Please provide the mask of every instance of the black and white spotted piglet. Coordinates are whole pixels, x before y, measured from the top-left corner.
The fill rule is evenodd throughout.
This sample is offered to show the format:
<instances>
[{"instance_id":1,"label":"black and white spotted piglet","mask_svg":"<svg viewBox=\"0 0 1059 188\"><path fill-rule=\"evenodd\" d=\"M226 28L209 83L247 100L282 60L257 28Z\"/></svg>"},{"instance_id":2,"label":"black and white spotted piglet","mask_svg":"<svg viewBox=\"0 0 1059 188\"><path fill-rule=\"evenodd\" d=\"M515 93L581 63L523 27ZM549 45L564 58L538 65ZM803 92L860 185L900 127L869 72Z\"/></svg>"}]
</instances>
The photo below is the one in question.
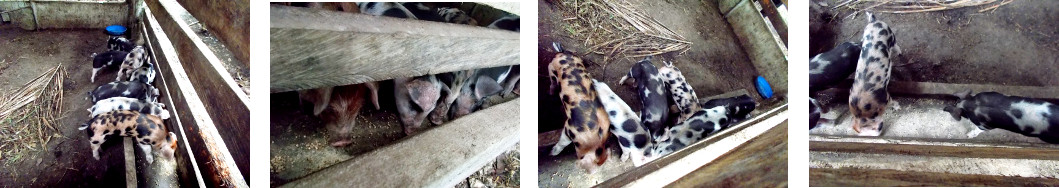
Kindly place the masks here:
<instances>
[{"instance_id":1,"label":"black and white spotted piglet","mask_svg":"<svg viewBox=\"0 0 1059 188\"><path fill-rule=\"evenodd\" d=\"M618 139L622 151L621 160L626 161L631 158L634 166L640 166L646 163L645 151L652 142L650 140L650 134L644 126L642 125L638 116L631 108L604 83L593 79L595 91L597 91L599 100L603 107L608 113L611 126L610 130Z\"/></svg>"},{"instance_id":2,"label":"black and white spotted piglet","mask_svg":"<svg viewBox=\"0 0 1059 188\"><path fill-rule=\"evenodd\" d=\"M92 107L87 110L90 112L90 117L95 117L106 112L117 111L136 111L145 114L155 115L163 119L168 119L170 116L169 112L165 109L165 105L161 103L143 101L139 99L123 97L113 97L107 99L101 100L95 103Z\"/></svg>"},{"instance_id":3,"label":"black and white spotted piglet","mask_svg":"<svg viewBox=\"0 0 1059 188\"><path fill-rule=\"evenodd\" d=\"M968 137L975 137L980 133L990 129L999 128L1022 134L1027 136L1036 137L1046 142L1059 144L1059 106L1045 101L1017 96L1008 96L995 92L984 92L971 96L969 91L954 94L962 100L954 106L944 108L957 120L961 120L961 117L966 118L978 127L967 133Z\"/></svg>"},{"instance_id":4,"label":"black and white spotted piglet","mask_svg":"<svg viewBox=\"0 0 1059 188\"><path fill-rule=\"evenodd\" d=\"M407 8L400 3L392 2L359 2L355 3L359 6L361 13L378 16L384 16L402 18L419 19Z\"/></svg>"},{"instance_id":5,"label":"black and white spotted piglet","mask_svg":"<svg viewBox=\"0 0 1059 188\"><path fill-rule=\"evenodd\" d=\"M118 75L114 81L121 81L123 77L127 78L132 79L132 77L140 68L145 66L145 64L150 64L146 50L143 46L136 46L133 50L129 52L127 56L122 63L119 70Z\"/></svg>"},{"instance_id":6,"label":"black and white spotted piglet","mask_svg":"<svg viewBox=\"0 0 1059 188\"><path fill-rule=\"evenodd\" d=\"M487 27L491 28L495 28L513 31L518 32L520 31L520 17L518 16L506 16L501 18L494 21L489 25Z\"/></svg>"},{"instance_id":7,"label":"black and white spotted piglet","mask_svg":"<svg viewBox=\"0 0 1059 188\"><path fill-rule=\"evenodd\" d=\"M148 84L152 84L156 76L156 71L154 68L154 64L149 62L145 62L142 66L130 72L129 81L137 81L142 82Z\"/></svg>"},{"instance_id":8,"label":"black and white spotted piglet","mask_svg":"<svg viewBox=\"0 0 1059 188\"><path fill-rule=\"evenodd\" d=\"M89 81L93 82L99 71L107 67L112 67L118 63L124 62L128 54L127 52L114 50L111 50L100 54L94 53L90 56L93 60L93 67L91 76Z\"/></svg>"},{"instance_id":9,"label":"black and white spotted piglet","mask_svg":"<svg viewBox=\"0 0 1059 188\"><path fill-rule=\"evenodd\" d=\"M811 59L809 63L809 84L811 93L829 88L841 82L853 74L856 69L859 56L861 52L861 47L855 43L845 42L826 52L819 54Z\"/></svg>"},{"instance_id":10,"label":"black and white spotted piglet","mask_svg":"<svg viewBox=\"0 0 1059 188\"><path fill-rule=\"evenodd\" d=\"M115 97L125 97L143 100L150 102L156 102L159 95L159 90L151 85L140 82L130 81L116 81L103 85L99 86L94 90L88 93L87 94L87 98L94 103L98 102L98 101Z\"/></svg>"},{"instance_id":11,"label":"black and white spotted piglet","mask_svg":"<svg viewBox=\"0 0 1059 188\"><path fill-rule=\"evenodd\" d=\"M868 22L863 31L861 52L856 69L854 83L850 91L849 100L850 111L853 116L853 129L862 136L880 136L883 125L883 116L890 99L887 87L891 75L892 65L891 58L902 52L897 45L894 34L887 24L875 18L873 14L867 13Z\"/></svg>"},{"instance_id":12,"label":"black and white spotted piglet","mask_svg":"<svg viewBox=\"0 0 1059 188\"><path fill-rule=\"evenodd\" d=\"M667 138L649 147L646 157L648 162L669 154L688 146L743 120L756 108L756 103L748 96L745 95L737 97L712 100L702 104L702 109L697 110L690 118L681 123L674 126L668 130Z\"/></svg>"},{"instance_id":13,"label":"black and white spotted piglet","mask_svg":"<svg viewBox=\"0 0 1059 188\"><path fill-rule=\"evenodd\" d=\"M134 47L134 44L127 39L127 38L120 36L111 36L108 40L107 45L107 49L109 50L127 52L131 51Z\"/></svg>"},{"instance_id":14,"label":"black and white spotted piglet","mask_svg":"<svg viewBox=\"0 0 1059 188\"><path fill-rule=\"evenodd\" d=\"M632 66L628 73L620 79L619 83L624 83L628 80L635 82L636 87L635 89L638 94L642 107L640 116L643 125L647 126L652 135L652 140L658 141L663 139L665 124L669 119L669 100L670 92L666 89L663 77L659 74L658 70L650 61L651 57L647 57Z\"/></svg>"},{"instance_id":15,"label":"black and white spotted piglet","mask_svg":"<svg viewBox=\"0 0 1059 188\"><path fill-rule=\"evenodd\" d=\"M658 69L659 74L661 75L666 86L671 94L672 99L680 115L675 122L678 124L691 117L694 112L699 109L698 99L697 95L691 86L687 81L678 68L675 67L672 62L664 62L665 66Z\"/></svg>"}]
</instances>

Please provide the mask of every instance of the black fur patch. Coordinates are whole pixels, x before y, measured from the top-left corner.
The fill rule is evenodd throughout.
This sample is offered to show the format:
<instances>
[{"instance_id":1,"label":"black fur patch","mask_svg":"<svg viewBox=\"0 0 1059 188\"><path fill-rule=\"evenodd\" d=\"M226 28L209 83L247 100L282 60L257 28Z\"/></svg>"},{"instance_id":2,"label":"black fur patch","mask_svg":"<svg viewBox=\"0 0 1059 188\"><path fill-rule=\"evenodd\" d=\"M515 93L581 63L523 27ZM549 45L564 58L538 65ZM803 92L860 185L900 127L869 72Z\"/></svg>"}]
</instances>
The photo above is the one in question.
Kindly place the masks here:
<instances>
[{"instance_id":1,"label":"black fur patch","mask_svg":"<svg viewBox=\"0 0 1059 188\"><path fill-rule=\"evenodd\" d=\"M622 129L626 132L635 132L637 128L638 125L632 120L630 119L631 120L626 120L626 121L622 123Z\"/></svg>"},{"instance_id":2,"label":"black fur patch","mask_svg":"<svg viewBox=\"0 0 1059 188\"><path fill-rule=\"evenodd\" d=\"M633 145L634 143L637 148L642 148L646 146L647 142L648 139L646 135L635 135L633 138Z\"/></svg>"},{"instance_id":3,"label":"black fur patch","mask_svg":"<svg viewBox=\"0 0 1059 188\"><path fill-rule=\"evenodd\" d=\"M1012 108L1011 113L1014 117L1014 118L1019 119L1021 119L1023 114L1021 110L1019 109L1013 109Z\"/></svg>"},{"instance_id":4,"label":"black fur patch","mask_svg":"<svg viewBox=\"0 0 1059 188\"><path fill-rule=\"evenodd\" d=\"M622 137L617 138L619 139L619 144L624 147L629 147L631 143L632 142L627 139L628 138Z\"/></svg>"}]
</instances>

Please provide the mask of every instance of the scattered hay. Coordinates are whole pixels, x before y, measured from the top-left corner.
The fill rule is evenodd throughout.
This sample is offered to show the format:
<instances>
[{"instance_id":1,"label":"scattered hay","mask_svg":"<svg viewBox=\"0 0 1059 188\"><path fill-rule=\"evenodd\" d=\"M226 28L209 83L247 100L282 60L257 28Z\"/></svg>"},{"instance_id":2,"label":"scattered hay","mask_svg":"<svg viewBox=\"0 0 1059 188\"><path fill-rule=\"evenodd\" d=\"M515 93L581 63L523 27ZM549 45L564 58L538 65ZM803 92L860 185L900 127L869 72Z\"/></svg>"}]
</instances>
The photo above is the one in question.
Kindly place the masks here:
<instances>
[{"instance_id":1,"label":"scattered hay","mask_svg":"<svg viewBox=\"0 0 1059 188\"><path fill-rule=\"evenodd\" d=\"M870 10L874 12L897 13L916 13L954 9L992 4L994 5L979 10L979 12L994 10L1000 6L1010 3L1014 0L928 0L844 0L835 5L832 9L843 8L847 8L860 11Z\"/></svg>"},{"instance_id":2,"label":"scattered hay","mask_svg":"<svg viewBox=\"0 0 1059 188\"><path fill-rule=\"evenodd\" d=\"M637 10L628 2L621 0L566 0L562 4L563 15L575 15L571 18L563 19L565 23L563 27L571 36L582 40L590 52L604 55L604 62L609 62L610 58L634 58L661 54L676 51L687 51L691 43L682 37L652 18Z\"/></svg>"},{"instance_id":3,"label":"scattered hay","mask_svg":"<svg viewBox=\"0 0 1059 188\"><path fill-rule=\"evenodd\" d=\"M63 81L67 71L60 65L49 70L15 91L0 98L0 160L9 163L19 161L22 157L23 152L30 151L47 150L46 145L58 131L56 127L58 117L62 110L63 92Z\"/></svg>"}]
</instances>

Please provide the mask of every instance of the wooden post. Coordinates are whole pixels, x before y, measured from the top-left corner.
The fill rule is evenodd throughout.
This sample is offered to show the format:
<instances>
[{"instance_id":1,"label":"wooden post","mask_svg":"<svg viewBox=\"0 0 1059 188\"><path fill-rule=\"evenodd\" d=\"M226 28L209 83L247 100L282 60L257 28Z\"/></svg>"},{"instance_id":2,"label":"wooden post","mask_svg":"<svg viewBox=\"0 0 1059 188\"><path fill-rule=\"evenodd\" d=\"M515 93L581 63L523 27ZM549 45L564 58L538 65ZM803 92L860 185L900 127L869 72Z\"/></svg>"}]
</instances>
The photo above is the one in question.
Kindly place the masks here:
<instances>
[{"instance_id":1,"label":"wooden post","mask_svg":"<svg viewBox=\"0 0 1059 188\"><path fill-rule=\"evenodd\" d=\"M241 62L245 66L249 67L250 24L250 15L249 0L225 0L221 1L213 0L176 0L181 5L205 27L218 37L231 52L237 60ZM267 43L267 41L262 41L262 43Z\"/></svg>"},{"instance_id":2,"label":"wooden post","mask_svg":"<svg viewBox=\"0 0 1059 188\"><path fill-rule=\"evenodd\" d=\"M519 142L519 100L514 100L473 113L386 147L381 148L329 167L287 184L282 187L452 187L493 160Z\"/></svg>"},{"instance_id":3,"label":"wooden post","mask_svg":"<svg viewBox=\"0 0 1059 188\"><path fill-rule=\"evenodd\" d=\"M465 70L519 64L519 36L517 32L465 25L385 17L276 5L271 5L270 58L270 92L281 92L361 83L365 82Z\"/></svg>"},{"instance_id":4,"label":"wooden post","mask_svg":"<svg viewBox=\"0 0 1059 188\"><path fill-rule=\"evenodd\" d=\"M207 106L199 95L202 90L197 90L192 83L192 79L185 70L173 43L155 16L161 13L152 13L155 9L150 6L145 9L144 24L149 30L146 35L151 45L152 51L158 64L159 74L164 82L163 88L158 88L164 91L171 103L170 110L174 117L166 121L176 121L169 126L172 132L178 133L191 152L192 167L202 171L195 176L200 176L200 185L208 185L212 187L248 187L245 176L236 164L236 161L229 152L228 145L224 141L217 125L226 125L225 127L240 126L234 123L215 124L215 120L208 111Z\"/></svg>"},{"instance_id":5,"label":"wooden post","mask_svg":"<svg viewBox=\"0 0 1059 188\"><path fill-rule=\"evenodd\" d=\"M136 161L133 144L134 142L131 137L124 137L123 140L124 158L124 162L126 174L126 187L134 188L138 186L137 182L138 180L136 174L136 166L135 161Z\"/></svg>"}]
</instances>

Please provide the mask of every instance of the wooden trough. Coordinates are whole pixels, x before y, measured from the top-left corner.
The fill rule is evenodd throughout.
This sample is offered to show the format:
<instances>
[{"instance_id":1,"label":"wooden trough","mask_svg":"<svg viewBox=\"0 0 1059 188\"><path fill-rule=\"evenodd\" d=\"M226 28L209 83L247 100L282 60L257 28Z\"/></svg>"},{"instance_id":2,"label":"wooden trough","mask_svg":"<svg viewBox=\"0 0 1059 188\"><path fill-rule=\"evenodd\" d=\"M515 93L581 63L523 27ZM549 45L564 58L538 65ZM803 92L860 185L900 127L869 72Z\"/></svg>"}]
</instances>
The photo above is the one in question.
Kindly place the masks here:
<instances>
[{"instance_id":1,"label":"wooden trough","mask_svg":"<svg viewBox=\"0 0 1059 188\"><path fill-rule=\"evenodd\" d=\"M274 93L353 84L457 71L519 64L519 33L483 27L365 15L361 14L277 5L271 5L270 32L270 91ZM517 99L487 108L401 140L314 172L280 186L292 187L452 187L519 142L519 103Z\"/></svg>"},{"instance_id":2,"label":"wooden trough","mask_svg":"<svg viewBox=\"0 0 1059 188\"><path fill-rule=\"evenodd\" d=\"M1059 186L1059 146L1053 144L1037 143L1001 142L970 139L957 139L909 137L867 137L828 135L809 135L810 156L809 173L811 186L1017 186ZM951 94L966 91L981 92L994 91L1009 95L1022 96L1052 101L1059 99L1052 93L1059 92L1058 87L1017 86L894 81L890 83L891 93L896 96L915 97L945 97L956 99ZM825 90L824 92L846 93L850 84L846 83L833 90Z\"/></svg>"}]
</instances>

